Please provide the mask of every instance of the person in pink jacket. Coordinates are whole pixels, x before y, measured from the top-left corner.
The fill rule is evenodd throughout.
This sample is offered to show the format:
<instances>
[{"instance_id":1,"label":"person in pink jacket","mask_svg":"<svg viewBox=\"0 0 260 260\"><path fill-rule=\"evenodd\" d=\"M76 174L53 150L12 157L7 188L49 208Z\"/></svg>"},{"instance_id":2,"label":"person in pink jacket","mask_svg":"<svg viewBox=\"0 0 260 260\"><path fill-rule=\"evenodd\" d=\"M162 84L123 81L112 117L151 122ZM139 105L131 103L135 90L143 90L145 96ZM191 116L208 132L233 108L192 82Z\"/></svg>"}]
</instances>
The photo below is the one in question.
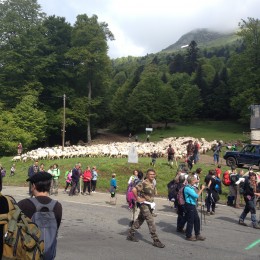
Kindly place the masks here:
<instances>
[{"instance_id":1,"label":"person in pink jacket","mask_svg":"<svg viewBox=\"0 0 260 260\"><path fill-rule=\"evenodd\" d=\"M92 175L91 170L89 166L88 165L83 174L83 190L82 195L86 195L86 190L88 187L88 192L90 196L91 188L91 183Z\"/></svg>"}]
</instances>

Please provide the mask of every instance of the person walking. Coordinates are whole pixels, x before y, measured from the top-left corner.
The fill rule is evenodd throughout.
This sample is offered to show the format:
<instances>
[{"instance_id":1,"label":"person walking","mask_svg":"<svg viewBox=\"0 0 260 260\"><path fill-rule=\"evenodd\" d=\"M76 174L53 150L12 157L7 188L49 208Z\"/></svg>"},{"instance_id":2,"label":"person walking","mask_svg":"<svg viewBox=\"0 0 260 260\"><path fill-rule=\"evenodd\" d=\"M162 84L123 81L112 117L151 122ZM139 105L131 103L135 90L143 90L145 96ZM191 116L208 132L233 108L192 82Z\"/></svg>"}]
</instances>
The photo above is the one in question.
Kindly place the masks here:
<instances>
[{"instance_id":1,"label":"person walking","mask_svg":"<svg viewBox=\"0 0 260 260\"><path fill-rule=\"evenodd\" d=\"M256 210L256 204L255 202L256 196L260 196L260 193L258 193L256 192L257 188L257 184L256 175L252 170L249 174L248 178L245 179L244 186L244 193L243 191L244 200L246 204L242 213L239 218L239 220L238 224L245 226L247 226L247 225L244 221L246 217L249 212L251 213L251 219L253 228L260 229L260 227L257 221Z\"/></svg>"},{"instance_id":2,"label":"person walking","mask_svg":"<svg viewBox=\"0 0 260 260\"><path fill-rule=\"evenodd\" d=\"M146 219L151 236L153 240L153 246L161 248L164 248L165 246L159 239L156 232L156 228L153 215L152 216L152 212L155 206L154 200L155 192L155 188L153 182L156 174L154 170L153 169L149 169L147 170L146 179L142 182L138 183L132 190L134 194L137 199L137 201L140 205L140 212L137 219L134 222L128 232L127 240L134 242L138 242L139 241L135 236L135 230L140 228L140 227Z\"/></svg>"},{"instance_id":3,"label":"person walking","mask_svg":"<svg viewBox=\"0 0 260 260\"><path fill-rule=\"evenodd\" d=\"M158 157L158 155L156 151L154 151L151 155L151 157L152 161L151 159L151 164L154 168L155 167L156 161L156 160Z\"/></svg>"},{"instance_id":4,"label":"person walking","mask_svg":"<svg viewBox=\"0 0 260 260\"><path fill-rule=\"evenodd\" d=\"M112 204L116 205L116 199L117 201L116 194L116 190L118 186L117 185L116 175L114 172L111 177L112 177L110 181L110 190L109 188L110 194L110 204ZM114 199L114 203L113 201Z\"/></svg>"},{"instance_id":5,"label":"person walking","mask_svg":"<svg viewBox=\"0 0 260 260\"><path fill-rule=\"evenodd\" d=\"M197 200L202 192L205 188L203 184L200 190L196 193L194 185L197 181L195 177L194 176L190 176L187 178L188 184L184 189L185 208L186 212L187 227L186 228L186 240L190 241L194 241L201 240L201 241L205 240L205 237L201 236L200 231L200 220L196 207ZM193 227L195 232L195 236L192 236Z\"/></svg>"},{"instance_id":6,"label":"person walking","mask_svg":"<svg viewBox=\"0 0 260 260\"><path fill-rule=\"evenodd\" d=\"M49 205L53 205L53 211L48 212L50 214L47 216L48 220L46 225L53 228L53 232L49 232L48 228L44 228L44 233L40 226L39 227L42 232L41 237L44 241L45 245L44 254L44 260L51 260L55 259L56 254L57 240L58 230L60 226L62 217L62 205L57 201L52 200L48 195L49 195L52 177L52 175L47 172L40 172L42 173L34 174L26 180L31 183L31 194L36 198L24 199L18 202L19 208L23 211L25 215L31 219L34 219L35 213L38 212L37 207L44 207L45 210ZM52 212L54 213L54 218L48 217ZM53 238L49 235L52 234ZM46 213L45 211L41 213ZM48 233L48 235L45 234Z\"/></svg>"},{"instance_id":7,"label":"person walking","mask_svg":"<svg viewBox=\"0 0 260 260\"><path fill-rule=\"evenodd\" d=\"M169 146L167 150L168 159L168 163L172 169L173 165L174 156L175 152L174 149L173 149L171 144L169 144Z\"/></svg>"},{"instance_id":8,"label":"person walking","mask_svg":"<svg viewBox=\"0 0 260 260\"><path fill-rule=\"evenodd\" d=\"M215 171L213 170L209 170L209 172L207 176L205 178L205 183L207 187L207 195L205 199L205 203L207 208L207 215L215 215L216 202L219 200L219 196L217 190L216 191L216 186L217 182L216 181Z\"/></svg>"},{"instance_id":9,"label":"person walking","mask_svg":"<svg viewBox=\"0 0 260 260\"><path fill-rule=\"evenodd\" d=\"M70 169L65 172L65 177L64 175L65 179L65 183L66 183L64 190L64 193L67 193L67 190L70 185L71 187L72 177L72 170Z\"/></svg>"},{"instance_id":10,"label":"person walking","mask_svg":"<svg viewBox=\"0 0 260 260\"><path fill-rule=\"evenodd\" d=\"M199 161L200 157L199 155L201 155L199 153L200 145L197 140L196 142L195 140L194 145L194 149L193 154L194 164L195 164Z\"/></svg>"},{"instance_id":11,"label":"person walking","mask_svg":"<svg viewBox=\"0 0 260 260\"><path fill-rule=\"evenodd\" d=\"M180 205L178 202L177 197L176 195L176 199L177 213L178 214L177 221L177 227L176 231L181 233L185 233L184 228L185 225L187 221L186 218L186 214L185 205ZM185 177L184 175L180 175L178 179L178 182L176 186L176 192L178 193L179 191L183 192L182 191L181 189L185 187L186 186L185 181Z\"/></svg>"},{"instance_id":12,"label":"person walking","mask_svg":"<svg viewBox=\"0 0 260 260\"><path fill-rule=\"evenodd\" d=\"M219 163L219 158L221 150L222 147L221 142L218 142L214 149L213 158L215 166L216 165L220 164Z\"/></svg>"}]
</instances>

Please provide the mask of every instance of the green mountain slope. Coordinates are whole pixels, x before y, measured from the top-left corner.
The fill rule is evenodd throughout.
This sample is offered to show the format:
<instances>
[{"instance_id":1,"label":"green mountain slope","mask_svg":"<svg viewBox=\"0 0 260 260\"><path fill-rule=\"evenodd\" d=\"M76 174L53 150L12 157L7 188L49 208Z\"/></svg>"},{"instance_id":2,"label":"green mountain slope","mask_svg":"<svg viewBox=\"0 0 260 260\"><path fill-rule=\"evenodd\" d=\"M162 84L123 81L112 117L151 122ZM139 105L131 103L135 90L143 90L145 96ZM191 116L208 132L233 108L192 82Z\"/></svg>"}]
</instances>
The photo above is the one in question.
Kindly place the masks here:
<instances>
[{"instance_id":1,"label":"green mountain slope","mask_svg":"<svg viewBox=\"0 0 260 260\"><path fill-rule=\"evenodd\" d=\"M182 36L178 41L173 44L162 50L162 52L170 52L182 49L185 46L189 45L191 41L195 40L198 45L198 47L215 47L228 44L231 44L237 41L240 38L234 33L236 32L228 33L223 33L207 29L203 28L205 29L197 29L190 32Z\"/></svg>"}]
</instances>

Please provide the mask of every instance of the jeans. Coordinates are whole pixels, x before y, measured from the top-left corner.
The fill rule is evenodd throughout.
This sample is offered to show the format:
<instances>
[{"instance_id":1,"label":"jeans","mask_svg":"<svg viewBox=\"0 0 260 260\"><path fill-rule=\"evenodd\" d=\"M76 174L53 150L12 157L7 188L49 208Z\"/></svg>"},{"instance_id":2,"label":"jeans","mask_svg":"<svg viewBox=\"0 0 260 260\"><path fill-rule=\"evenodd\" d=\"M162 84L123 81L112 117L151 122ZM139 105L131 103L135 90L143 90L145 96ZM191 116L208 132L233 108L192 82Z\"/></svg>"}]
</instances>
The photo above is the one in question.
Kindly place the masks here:
<instances>
[{"instance_id":1,"label":"jeans","mask_svg":"<svg viewBox=\"0 0 260 260\"><path fill-rule=\"evenodd\" d=\"M197 237L200 233L200 220L196 207L196 205L194 205L186 203L185 205L186 211L187 226L186 229L186 237L189 238L192 236L193 226L194 228L195 234Z\"/></svg>"},{"instance_id":2,"label":"jeans","mask_svg":"<svg viewBox=\"0 0 260 260\"><path fill-rule=\"evenodd\" d=\"M177 225L177 230L182 230L184 227L187 221L186 219L186 215L185 211L186 213L185 205L178 205L178 210Z\"/></svg>"},{"instance_id":3,"label":"jeans","mask_svg":"<svg viewBox=\"0 0 260 260\"><path fill-rule=\"evenodd\" d=\"M255 202L254 200L245 200L246 204L244 209L239 219L243 222L249 212L251 213L251 219L253 226L257 225L256 213Z\"/></svg>"}]
</instances>

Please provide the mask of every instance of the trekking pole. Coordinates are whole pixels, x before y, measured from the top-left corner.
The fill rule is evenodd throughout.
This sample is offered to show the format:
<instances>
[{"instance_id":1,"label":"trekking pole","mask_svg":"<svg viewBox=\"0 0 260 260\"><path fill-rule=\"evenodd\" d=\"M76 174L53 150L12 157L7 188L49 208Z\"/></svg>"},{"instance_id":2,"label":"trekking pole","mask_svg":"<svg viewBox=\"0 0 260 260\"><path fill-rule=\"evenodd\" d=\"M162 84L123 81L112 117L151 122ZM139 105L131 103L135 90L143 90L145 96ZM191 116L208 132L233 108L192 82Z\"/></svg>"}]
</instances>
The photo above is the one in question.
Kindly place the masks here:
<instances>
[{"instance_id":1,"label":"trekking pole","mask_svg":"<svg viewBox=\"0 0 260 260\"><path fill-rule=\"evenodd\" d=\"M202 230L202 218L203 210L202 212L203 205L202 207L203 196L203 192L202 190L201 197L201 232Z\"/></svg>"}]
</instances>

